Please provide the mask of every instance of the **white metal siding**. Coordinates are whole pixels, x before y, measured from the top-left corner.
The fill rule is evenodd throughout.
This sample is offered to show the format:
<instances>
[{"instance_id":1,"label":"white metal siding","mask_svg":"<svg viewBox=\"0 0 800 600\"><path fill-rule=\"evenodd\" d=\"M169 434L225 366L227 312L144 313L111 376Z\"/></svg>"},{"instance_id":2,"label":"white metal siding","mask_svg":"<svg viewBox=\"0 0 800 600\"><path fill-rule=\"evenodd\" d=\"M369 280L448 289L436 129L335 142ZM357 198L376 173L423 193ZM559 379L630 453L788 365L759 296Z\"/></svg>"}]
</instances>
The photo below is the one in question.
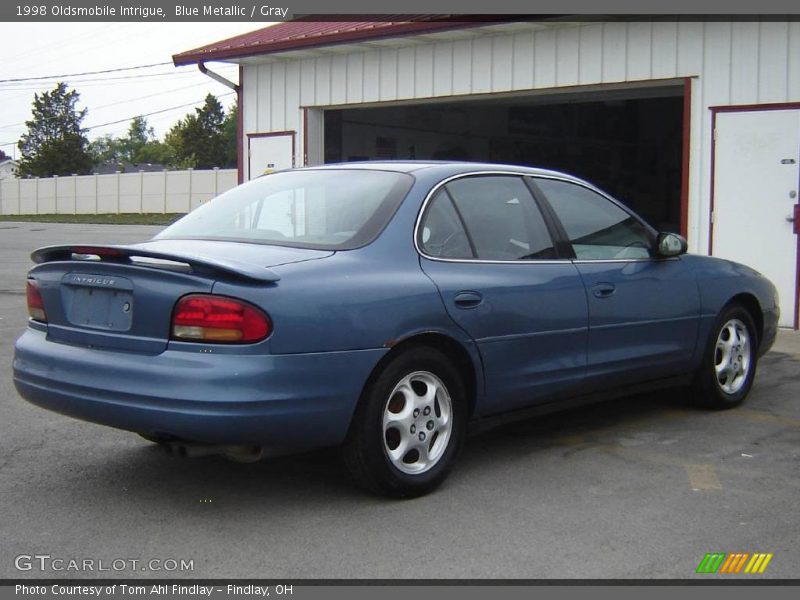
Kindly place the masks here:
<instances>
[{"instance_id":1,"label":"white metal siding","mask_svg":"<svg viewBox=\"0 0 800 600\"><path fill-rule=\"evenodd\" d=\"M451 40L438 36L392 41L394 47L376 43L320 51L318 55L299 58L264 57L264 63L244 65L244 132L249 133L290 130L298 131L298 157L304 156L302 107L320 107L577 86L693 77L692 99L689 236L692 251L705 251L708 244L708 214L710 183L710 106L800 101L800 22L632 22L626 23L557 24L544 28L535 24L492 33L479 29L455 34Z\"/></svg>"}]
</instances>

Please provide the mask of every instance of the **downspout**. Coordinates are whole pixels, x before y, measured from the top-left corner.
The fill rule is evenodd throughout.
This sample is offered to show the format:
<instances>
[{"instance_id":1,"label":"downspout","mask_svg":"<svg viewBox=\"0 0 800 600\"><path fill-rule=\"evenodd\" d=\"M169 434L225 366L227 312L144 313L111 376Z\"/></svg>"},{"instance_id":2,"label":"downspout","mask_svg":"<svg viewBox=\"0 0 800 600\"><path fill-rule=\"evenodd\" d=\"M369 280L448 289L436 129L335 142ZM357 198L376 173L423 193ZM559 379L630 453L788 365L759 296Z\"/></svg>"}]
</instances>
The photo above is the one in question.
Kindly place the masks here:
<instances>
[{"instance_id":1,"label":"downspout","mask_svg":"<svg viewBox=\"0 0 800 600\"><path fill-rule=\"evenodd\" d=\"M201 73L208 76L223 85L236 92L237 96L238 115L237 126L237 179L238 183L243 183L243 158L242 154L243 134L243 129L242 125L243 121L242 92L241 84L243 71L241 65L239 69L240 85L235 84L224 77L208 69L202 61L198 61L197 66Z\"/></svg>"},{"instance_id":2,"label":"downspout","mask_svg":"<svg viewBox=\"0 0 800 600\"><path fill-rule=\"evenodd\" d=\"M209 70L201 60L197 63L199 71L232 90L238 93L240 89L239 85L235 84L222 76L214 72Z\"/></svg>"}]
</instances>

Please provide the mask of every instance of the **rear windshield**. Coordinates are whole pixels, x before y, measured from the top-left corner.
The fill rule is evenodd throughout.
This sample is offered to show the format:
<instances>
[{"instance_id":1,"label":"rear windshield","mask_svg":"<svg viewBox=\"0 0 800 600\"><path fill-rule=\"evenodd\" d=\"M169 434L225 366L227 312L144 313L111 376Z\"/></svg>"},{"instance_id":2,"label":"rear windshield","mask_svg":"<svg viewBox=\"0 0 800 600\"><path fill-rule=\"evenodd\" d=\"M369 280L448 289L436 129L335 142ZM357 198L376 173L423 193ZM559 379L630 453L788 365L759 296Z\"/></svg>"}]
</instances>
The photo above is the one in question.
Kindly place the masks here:
<instances>
[{"instance_id":1,"label":"rear windshield","mask_svg":"<svg viewBox=\"0 0 800 600\"><path fill-rule=\"evenodd\" d=\"M158 235L156 239L218 239L318 249L343 250L356 248L371 242L385 226L412 185L413 177L403 173L354 169L289 171L271 174L234 188L188 214Z\"/></svg>"}]
</instances>

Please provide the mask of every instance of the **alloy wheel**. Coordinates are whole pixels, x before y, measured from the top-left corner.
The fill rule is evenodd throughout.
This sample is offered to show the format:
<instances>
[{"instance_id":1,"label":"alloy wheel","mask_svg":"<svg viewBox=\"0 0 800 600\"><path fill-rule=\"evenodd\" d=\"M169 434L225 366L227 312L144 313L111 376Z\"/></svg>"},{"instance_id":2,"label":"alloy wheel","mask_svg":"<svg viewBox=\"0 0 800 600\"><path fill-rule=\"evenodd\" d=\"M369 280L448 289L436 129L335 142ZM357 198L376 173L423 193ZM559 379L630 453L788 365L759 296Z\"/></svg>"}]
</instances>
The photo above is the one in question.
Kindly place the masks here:
<instances>
[{"instance_id":1,"label":"alloy wheel","mask_svg":"<svg viewBox=\"0 0 800 600\"><path fill-rule=\"evenodd\" d=\"M386 401L383 412L383 432L384 450L392 465L402 472L408 474L421 474L433 468L441 458L448 446L452 429L452 401L448 391L442 380L432 373L425 371L418 371L406 375L397 383Z\"/></svg>"},{"instance_id":2,"label":"alloy wheel","mask_svg":"<svg viewBox=\"0 0 800 600\"><path fill-rule=\"evenodd\" d=\"M744 385L750 370L752 349L750 334L745 324L740 319L731 319L723 325L718 336L715 349L714 366L717 384L725 394L736 394Z\"/></svg>"}]
</instances>

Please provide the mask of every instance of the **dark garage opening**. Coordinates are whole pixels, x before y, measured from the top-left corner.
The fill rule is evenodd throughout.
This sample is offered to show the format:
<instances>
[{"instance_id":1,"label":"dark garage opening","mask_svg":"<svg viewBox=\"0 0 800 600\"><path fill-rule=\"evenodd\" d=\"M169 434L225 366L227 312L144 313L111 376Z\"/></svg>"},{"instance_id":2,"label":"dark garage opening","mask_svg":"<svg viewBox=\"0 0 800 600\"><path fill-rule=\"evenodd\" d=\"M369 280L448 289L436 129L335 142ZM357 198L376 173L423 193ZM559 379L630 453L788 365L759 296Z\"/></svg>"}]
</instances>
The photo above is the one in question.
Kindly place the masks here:
<instances>
[{"instance_id":1,"label":"dark garage opening","mask_svg":"<svg viewBox=\"0 0 800 600\"><path fill-rule=\"evenodd\" d=\"M485 161L544 167L568 172L588 180L630 206L659 230L680 231L683 103L683 88L679 86L543 96L495 98L477 101L442 102L385 107L332 110L325 110L325 163L381 159L429 159Z\"/></svg>"}]
</instances>

